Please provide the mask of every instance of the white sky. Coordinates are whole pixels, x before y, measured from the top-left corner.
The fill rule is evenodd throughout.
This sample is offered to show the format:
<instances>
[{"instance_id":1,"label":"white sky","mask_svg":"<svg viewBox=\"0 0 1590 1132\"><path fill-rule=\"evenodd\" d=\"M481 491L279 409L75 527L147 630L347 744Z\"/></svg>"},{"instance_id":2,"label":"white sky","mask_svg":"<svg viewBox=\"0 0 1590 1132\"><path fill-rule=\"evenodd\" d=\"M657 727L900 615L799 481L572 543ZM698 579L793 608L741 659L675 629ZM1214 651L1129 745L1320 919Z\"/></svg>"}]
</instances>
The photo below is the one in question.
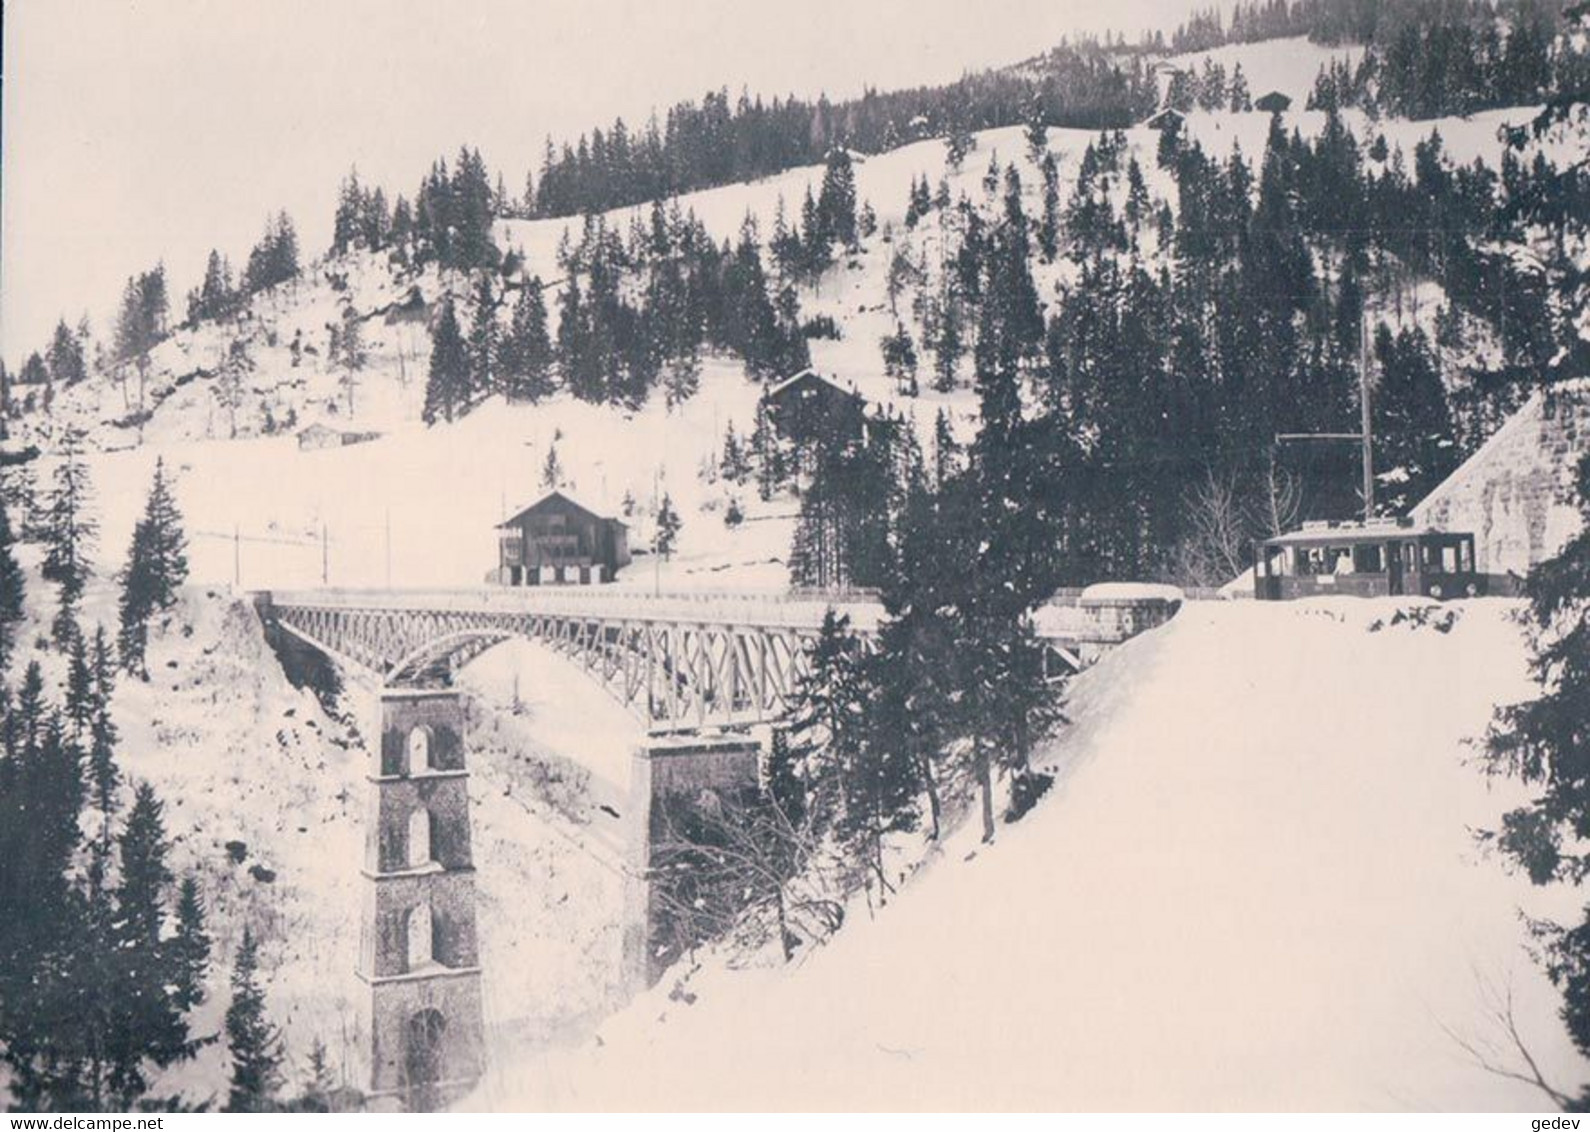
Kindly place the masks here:
<instances>
[{"instance_id":1,"label":"white sky","mask_svg":"<svg viewBox=\"0 0 1590 1132\"><path fill-rule=\"evenodd\" d=\"M847 96L868 85L883 89L952 79L965 70L1027 58L1074 32L1172 27L1200 2L1185 0L719 0L4 0L3 165L0 170L0 353L12 367L44 342L57 317L88 315L101 336L126 276L164 258L176 307L214 245L241 263L271 211L288 209L309 258L325 248L339 180L355 164L363 177L409 196L432 158L474 144L517 194L548 133L559 139L620 115L642 124L651 110L723 85L756 93Z\"/></svg>"}]
</instances>

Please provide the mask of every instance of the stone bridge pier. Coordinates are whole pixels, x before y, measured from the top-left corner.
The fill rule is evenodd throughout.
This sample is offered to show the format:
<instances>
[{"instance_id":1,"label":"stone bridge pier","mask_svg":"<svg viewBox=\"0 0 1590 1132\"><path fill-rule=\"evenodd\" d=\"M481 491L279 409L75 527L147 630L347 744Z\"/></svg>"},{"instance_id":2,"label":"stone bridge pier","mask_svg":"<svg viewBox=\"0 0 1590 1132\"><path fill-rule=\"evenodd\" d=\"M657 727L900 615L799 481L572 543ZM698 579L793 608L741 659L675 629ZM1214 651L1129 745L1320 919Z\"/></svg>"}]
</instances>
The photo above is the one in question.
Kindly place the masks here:
<instances>
[{"instance_id":1,"label":"stone bridge pier","mask_svg":"<svg viewBox=\"0 0 1590 1132\"><path fill-rule=\"evenodd\" d=\"M702 831L700 818L719 800L740 801L760 783L760 745L746 731L782 720L810 664L808 649L830 611L848 616L864 650L874 648L884 609L867 595L698 593L646 594L600 587L488 587L477 590L325 590L252 594L260 621L289 674L324 691L342 675L370 677L379 685L378 746L368 776L371 804L364 867L363 942L357 971L368 986L372 1103L388 1107L438 1108L470 1089L482 1074L485 1058L463 710L453 677L470 661L506 639L530 639L564 656L636 716L649 734L633 755L622 936L623 982L634 991L653 985L700 929L671 897L681 874L665 871ZM1078 672L1102 652L1172 616L1177 603L1128 591L1119 594L1060 594L1035 615L1035 630L1047 647L1045 665Z\"/></svg>"},{"instance_id":2,"label":"stone bridge pier","mask_svg":"<svg viewBox=\"0 0 1590 1132\"><path fill-rule=\"evenodd\" d=\"M358 975L369 987L364 1023L370 1038L369 1108L386 1111L439 1109L472 1089L484 1070L485 1050L463 711L457 691L384 688L379 695L378 741L367 775L370 791L363 876L365 889Z\"/></svg>"},{"instance_id":3,"label":"stone bridge pier","mask_svg":"<svg viewBox=\"0 0 1590 1132\"><path fill-rule=\"evenodd\" d=\"M736 797L758 788L762 745L747 735L689 733L649 738L635 749L631 768L628 843L622 935L623 982L627 992L638 993L652 986L679 956L679 944L665 929L667 917L658 866L668 851L679 843L669 816L690 807L710 805L715 797Z\"/></svg>"}]
</instances>

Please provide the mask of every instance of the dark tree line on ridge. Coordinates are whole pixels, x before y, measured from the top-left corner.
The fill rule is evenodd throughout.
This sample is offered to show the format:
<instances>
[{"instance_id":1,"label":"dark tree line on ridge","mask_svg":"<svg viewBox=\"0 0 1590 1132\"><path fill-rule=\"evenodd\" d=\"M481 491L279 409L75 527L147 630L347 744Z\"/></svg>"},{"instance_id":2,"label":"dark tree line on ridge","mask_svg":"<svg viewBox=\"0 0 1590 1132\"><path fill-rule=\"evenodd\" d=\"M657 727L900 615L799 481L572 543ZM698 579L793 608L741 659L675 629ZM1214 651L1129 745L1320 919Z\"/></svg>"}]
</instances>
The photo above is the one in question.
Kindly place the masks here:
<instances>
[{"instance_id":1,"label":"dark tree line on ridge","mask_svg":"<svg viewBox=\"0 0 1590 1132\"><path fill-rule=\"evenodd\" d=\"M918 140L1023 123L1036 100L1051 125L1095 129L1130 125L1151 113L1157 101L1156 81L1142 60L1117 57L1098 43L1065 44L1042 58L1041 78L1013 70L981 72L945 86L884 93L869 91L859 98L835 104L828 100L774 99L771 103L745 93L733 100L726 89L707 93L700 102L682 102L669 109L661 123L654 118L634 132L620 119L558 149L548 142L538 173L513 211L527 217L560 217L630 205L720 185L752 180L799 166L820 164L837 147L875 154Z\"/></svg>"},{"instance_id":2,"label":"dark tree line on ridge","mask_svg":"<svg viewBox=\"0 0 1590 1132\"><path fill-rule=\"evenodd\" d=\"M519 200L500 200L502 212L527 218L562 217L632 205L820 163L835 146L871 155L921 140L1026 123L1035 114L1045 126L1100 130L1137 125L1159 105L1158 83L1148 64L1153 54L1197 52L1222 45L1301 35L1326 44L1366 44L1365 64L1384 91L1380 105L1389 112L1418 117L1468 113L1487 106L1528 104L1554 85L1546 50L1560 4L1530 0L1264 0L1236 6L1227 22L1216 12L1199 14L1167 38L1155 32L1134 46L1086 39L1065 43L1017 67L985 71L939 87L883 93L871 90L851 101L764 99L743 92L733 100L726 89L707 93L699 102L681 102L637 129L620 120L556 147L549 138L537 172ZM1502 44L1495 27L1498 19L1509 21L1515 34Z\"/></svg>"},{"instance_id":3,"label":"dark tree line on ridge","mask_svg":"<svg viewBox=\"0 0 1590 1132\"><path fill-rule=\"evenodd\" d=\"M1199 52L1230 44L1254 43L1281 38L1306 37L1314 43L1329 45L1358 44L1383 49L1411 26L1461 22L1476 24L1495 20L1553 23L1565 7L1559 0L1255 0L1237 3L1225 17L1217 7L1195 13L1168 36L1156 31L1142 38L1141 49L1179 54Z\"/></svg>"},{"instance_id":4,"label":"dark tree line on ridge","mask_svg":"<svg viewBox=\"0 0 1590 1132\"><path fill-rule=\"evenodd\" d=\"M538 275L518 283L500 272L477 275L466 321L453 300L445 300L435 322L424 419L452 419L485 397L500 393L511 401L537 401L561 389L585 401L638 407L659 387L671 405L687 399L698 387L704 351L717 351L741 358L754 378L786 377L810 363L796 285L813 279L871 231L870 207L858 201L848 153L832 151L819 195L808 197L793 227L779 214L766 247L754 219L748 218L734 241L715 242L695 214L655 200L644 219L638 213L623 236L600 215L587 214L578 242L565 241L558 249L556 296ZM558 304L557 333L548 332L550 302Z\"/></svg>"},{"instance_id":5,"label":"dark tree line on ridge","mask_svg":"<svg viewBox=\"0 0 1590 1132\"><path fill-rule=\"evenodd\" d=\"M1274 507L1277 483L1298 471L1272 461L1277 433L1353 431L1356 426L1360 349L1370 357L1381 509L1399 513L1416 502L1485 437L1531 386L1582 372L1585 346L1574 329L1571 281L1576 269L1554 233L1572 230L1572 208L1532 211L1524 224L1523 201L1583 199L1583 172L1506 152L1499 170L1452 164L1437 133L1415 146L1411 168L1378 137L1363 145L1333 112L1319 137L1307 142L1276 119L1257 163L1237 151L1220 160L1172 127L1163 131L1157 160L1173 177L1178 207L1149 197L1144 175L1119 134L1104 134L1085 151L1065 202L1045 176L1039 217L1029 219L1017 169L990 167L984 205L913 186L907 224L935 213L949 244L938 278L906 262L915 296L898 304L902 325L883 353L919 341L935 387L951 390L990 304L1012 321L1019 367L1034 398L1074 440L1071 492L1078 502L1068 580L1172 575L1193 519L1186 486L1212 477L1226 483L1257 535L1287 520ZM1336 464L1313 472L1302 509L1314 517L1345 517L1360 507L1345 448ZM1052 257L1070 260L1077 276L1044 311L1037 305L1027 263ZM1418 279L1434 279L1445 292L1431 334L1404 319L1406 294ZM1528 233L1547 251L1539 264L1507 255ZM1453 356L1469 359L1449 391L1442 375Z\"/></svg>"},{"instance_id":6,"label":"dark tree line on ridge","mask_svg":"<svg viewBox=\"0 0 1590 1132\"><path fill-rule=\"evenodd\" d=\"M1554 33L1548 18L1521 15L1503 35L1493 20L1403 25L1387 43L1367 50L1355 68L1340 59L1320 71L1307 105L1311 109L1359 108L1374 114L1420 119L1469 114L1502 107L1526 106L1538 103L1562 83L1552 52Z\"/></svg>"}]
</instances>

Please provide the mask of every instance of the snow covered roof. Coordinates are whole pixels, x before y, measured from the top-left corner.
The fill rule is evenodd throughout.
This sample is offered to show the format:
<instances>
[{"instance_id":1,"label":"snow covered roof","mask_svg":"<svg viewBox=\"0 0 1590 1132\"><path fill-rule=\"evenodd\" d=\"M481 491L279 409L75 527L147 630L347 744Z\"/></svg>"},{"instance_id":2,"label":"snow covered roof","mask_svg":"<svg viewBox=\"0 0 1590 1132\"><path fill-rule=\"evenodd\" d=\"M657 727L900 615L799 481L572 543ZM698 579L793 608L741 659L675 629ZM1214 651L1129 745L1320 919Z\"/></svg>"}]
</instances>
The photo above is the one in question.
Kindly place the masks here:
<instances>
[{"instance_id":1,"label":"snow covered roof","mask_svg":"<svg viewBox=\"0 0 1590 1132\"><path fill-rule=\"evenodd\" d=\"M560 501L595 520L616 523L621 526L628 526L622 520L609 516L602 515L585 506L560 490L553 490L531 504L497 525L496 529L500 530L514 525L531 513L554 501Z\"/></svg>"},{"instance_id":2,"label":"snow covered roof","mask_svg":"<svg viewBox=\"0 0 1590 1132\"><path fill-rule=\"evenodd\" d=\"M1380 539L1393 537L1398 539L1461 535L1469 532L1448 531L1428 526L1416 526L1406 519L1368 523L1348 523L1305 524L1301 529L1268 539L1265 545L1290 545L1340 543L1346 541Z\"/></svg>"},{"instance_id":3,"label":"snow covered roof","mask_svg":"<svg viewBox=\"0 0 1590 1132\"><path fill-rule=\"evenodd\" d=\"M810 378L858 400L864 400L854 389L847 390L836 382L825 377L812 368L806 368L770 387L766 392L766 397L775 397L803 380Z\"/></svg>"},{"instance_id":4,"label":"snow covered roof","mask_svg":"<svg viewBox=\"0 0 1590 1132\"><path fill-rule=\"evenodd\" d=\"M1177 586L1164 584L1125 582L1108 582L1091 584L1082 590L1079 600L1082 604L1136 603L1147 601L1158 601L1180 603L1184 600L1184 592Z\"/></svg>"}]
</instances>

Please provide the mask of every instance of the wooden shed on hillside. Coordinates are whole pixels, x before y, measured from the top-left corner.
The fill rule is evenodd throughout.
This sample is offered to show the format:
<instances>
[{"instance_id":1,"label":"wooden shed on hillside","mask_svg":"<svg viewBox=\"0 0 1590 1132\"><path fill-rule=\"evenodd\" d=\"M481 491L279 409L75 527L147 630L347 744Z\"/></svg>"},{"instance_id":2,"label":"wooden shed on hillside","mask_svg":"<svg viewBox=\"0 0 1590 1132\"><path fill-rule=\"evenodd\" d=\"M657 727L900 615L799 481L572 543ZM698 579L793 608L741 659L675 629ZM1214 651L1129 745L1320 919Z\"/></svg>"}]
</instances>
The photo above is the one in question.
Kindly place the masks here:
<instances>
[{"instance_id":1,"label":"wooden shed on hillside","mask_svg":"<svg viewBox=\"0 0 1590 1132\"><path fill-rule=\"evenodd\" d=\"M1173 107L1163 107L1143 123L1146 128L1162 131L1179 131L1184 123L1185 115Z\"/></svg>"},{"instance_id":2,"label":"wooden shed on hillside","mask_svg":"<svg viewBox=\"0 0 1590 1132\"><path fill-rule=\"evenodd\" d=\"M779 433L797 444L813 441L823 434L834 435L835 431L860 435L864 427L866 401L853 389L846 389L812 369L806 369L769 388L765 394L770 419Z\"/></svg>"},{"instance_id":3,"label":"wooden shed on hillside","mask_svg":"<svg viewBox=\"0 0 1590 1132\"><path fill-rule=\"evenodd\" d=\"M298 448L303 451L315 451L369 442L380 438L382 433L374 431L357 431L337 429L322 422L316 422L299 431L297 435Z\"/></svg>"}]
</instances>

